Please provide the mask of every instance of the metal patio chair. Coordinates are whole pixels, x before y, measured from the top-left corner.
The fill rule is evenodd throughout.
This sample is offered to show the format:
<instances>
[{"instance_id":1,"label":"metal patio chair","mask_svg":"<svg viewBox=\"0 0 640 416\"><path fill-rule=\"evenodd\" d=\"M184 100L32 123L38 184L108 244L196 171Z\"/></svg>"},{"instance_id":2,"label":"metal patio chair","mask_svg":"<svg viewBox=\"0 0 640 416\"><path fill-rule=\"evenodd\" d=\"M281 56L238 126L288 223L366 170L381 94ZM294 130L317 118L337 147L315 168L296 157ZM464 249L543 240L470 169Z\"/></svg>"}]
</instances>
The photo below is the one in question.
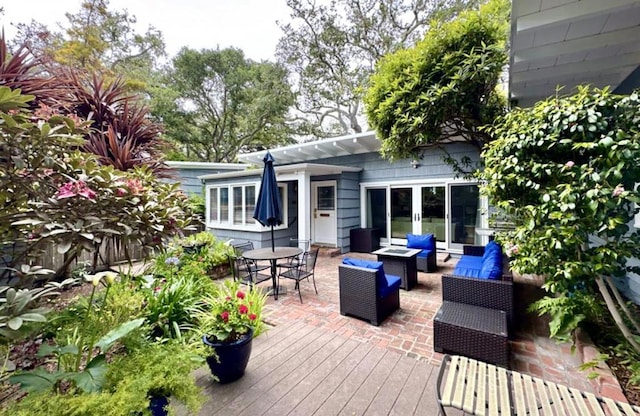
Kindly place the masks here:
<instances>
[{"instance_id":1,"label":"metal patio chair","mask_svg":"<svg viewBox=\"0 0 640 416\"><path fill-rule=\"evenodd\" d=\"M290 268L294 268L304 261L304 254L309 252L310 246L310 240L304 240L295 238L291 238L289 242L289 247L297 247L301 249L302 253L297 256L291 257L282 262L278 263L278 267Z\"/></svg>"},{"instance_id":2,"label":"metal patio chair","mask_svg":"<svg viewBox=\"0 0 640 416\"><path fill-rule=\"evenodd\" d=\"M302 255L302 259L294 266L281 266L278 275L278 288L280 284L279 282L281 277L288 279L295 280L295 287L298 291L301 303L303 303L301 294L300 285L300 280L311 278L314 286L315 293L318 294L315 282L315 276L314 271L319 251L319 249L314 250L309 252L304 252Z\"/></svg>"},{"instance_id":3,"label":"metal patio chair","mask_svg":"<svg viewBox=\"0 0 640 416\"><path fill-rule=\"evenodd\" d=\"M235 256L229 260L233 263L238 257L243 257L243 253L250 250L253 250L254 248L253 242L247 240L246 242L231 244L234 249ZM257 273L270 268L270 264L259 264L255 261L244 258L247 267L253 272ZM233 272L234 279L238 281L235 271L238 268L231 264Z\"/></svg>"}]
</instances>

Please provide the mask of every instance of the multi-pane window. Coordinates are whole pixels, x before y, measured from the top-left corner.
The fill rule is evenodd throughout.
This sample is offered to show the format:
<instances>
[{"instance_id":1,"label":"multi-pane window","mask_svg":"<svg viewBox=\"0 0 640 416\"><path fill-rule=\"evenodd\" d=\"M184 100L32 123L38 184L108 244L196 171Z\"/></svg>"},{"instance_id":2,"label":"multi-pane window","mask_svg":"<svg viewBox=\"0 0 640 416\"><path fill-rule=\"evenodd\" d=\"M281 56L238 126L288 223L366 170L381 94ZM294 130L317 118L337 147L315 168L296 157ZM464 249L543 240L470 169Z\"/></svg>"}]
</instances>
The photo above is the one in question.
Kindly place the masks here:
<instances>
[{"instance_id":1,"label":"multi-pane window","mask_svg":"<svg viewBox=\"0 0 640 416\"><path fill-rule=\"evenodd\" d=\"M231 185L208 187L208 204L209 210L207 218L211 226L215 227L216 224L227 227L243 229L251 228L254 229L261 229L259 223L253 218L259 186L259 184L252 183L248 184L235 184ZM283 203L283 224L286 224L286 186L278 186Z\"/></svg>"}]
</instances>

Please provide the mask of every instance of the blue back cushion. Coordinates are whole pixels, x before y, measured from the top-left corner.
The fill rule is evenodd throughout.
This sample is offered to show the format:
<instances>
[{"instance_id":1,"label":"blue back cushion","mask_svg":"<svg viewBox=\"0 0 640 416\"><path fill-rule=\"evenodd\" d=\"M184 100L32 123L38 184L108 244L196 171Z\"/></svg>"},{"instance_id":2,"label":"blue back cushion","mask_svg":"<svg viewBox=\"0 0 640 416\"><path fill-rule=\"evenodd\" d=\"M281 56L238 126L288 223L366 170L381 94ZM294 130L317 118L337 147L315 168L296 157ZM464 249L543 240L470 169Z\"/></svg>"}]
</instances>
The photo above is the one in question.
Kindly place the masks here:
<instances>
[{"instance_id":1,"label":"blue back cushion","mask_svg":"<svg viewBox=\"0 0 640 416\"><path fill-rule=\"evenodd\" d=\"M406 236L407 238L407 248L421 249L425 249L430 250L435 249L435 239L433 234L416 235L408 233Z\"/></svg>"},{"instance_id":2,"label":"blue back cushion","mask_svg":"<svg viewBox=\"0 0 640 416\"><path fill-rule=\"evenodd\" d=\"M482 261L482 267L478 277L482 278L493 279L500 279L502 272L502 255L500 251L494 250Z\"/></svg>"},{"instance_id":3,"label":"blue back cushion","mask_svg":"<svg viewBox=\"0 0 640 416\"><path fill-rule=\"evenodd\" d=\"M485 247L485 249L484 253L482 257L483 261L490 255L495 252L502 253L502 250L500 245L494 241L490 241Z\"/></svg>"},{"instance_id":4,"label":"blue back cushion","mask_svg":"<svg viewBox=\"0 0 640 416\"><path fill-rule=\"evenodd\" d=\"M360 259L345 257L342 262L343 264L348 265L376 270L376 281L377 285L381 288L386 288L388 284L385 275L382 262Z\"/></svg>"}]
</instances>

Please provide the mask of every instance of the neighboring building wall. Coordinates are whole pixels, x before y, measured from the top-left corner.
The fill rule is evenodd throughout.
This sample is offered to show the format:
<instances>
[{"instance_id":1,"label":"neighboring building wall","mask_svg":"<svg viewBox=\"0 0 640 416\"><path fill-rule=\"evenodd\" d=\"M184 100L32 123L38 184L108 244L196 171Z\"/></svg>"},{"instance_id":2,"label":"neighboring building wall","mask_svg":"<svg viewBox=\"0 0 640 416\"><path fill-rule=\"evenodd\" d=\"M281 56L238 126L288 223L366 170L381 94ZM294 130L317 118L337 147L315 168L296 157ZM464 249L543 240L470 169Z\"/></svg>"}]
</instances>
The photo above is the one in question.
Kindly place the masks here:
<instances>
[{"instance_id":1,"label":"neighboring building wall","mask_svg":"<svg viewBox=\"0 0 640 416\"><path fill-rule=\"evenodd\" d=\"M197 177L205 175L233 171L243 170L249 165L201 162L176 162L170 161L166 163L176 172L173 179L164 180L171 183L179 181L181 190L188 195L194 194L204 196L203 191L203 182Z\"/></svg>"},{"instance_id":2,"label":"neighboring building wall","mask_svg":"<svg viewBox=\"0 0 640 416\"><path fill-rule=\"evenodd\" d=\"M176 172L176 179L170 182L180 182L180 187L182 191L189 195L195 194L203 196L203 185L201 181L198 177L199 176L207 174L216 173L209 170L201 169L196 169L174 168Z\"/></svg>"}]
</instances>

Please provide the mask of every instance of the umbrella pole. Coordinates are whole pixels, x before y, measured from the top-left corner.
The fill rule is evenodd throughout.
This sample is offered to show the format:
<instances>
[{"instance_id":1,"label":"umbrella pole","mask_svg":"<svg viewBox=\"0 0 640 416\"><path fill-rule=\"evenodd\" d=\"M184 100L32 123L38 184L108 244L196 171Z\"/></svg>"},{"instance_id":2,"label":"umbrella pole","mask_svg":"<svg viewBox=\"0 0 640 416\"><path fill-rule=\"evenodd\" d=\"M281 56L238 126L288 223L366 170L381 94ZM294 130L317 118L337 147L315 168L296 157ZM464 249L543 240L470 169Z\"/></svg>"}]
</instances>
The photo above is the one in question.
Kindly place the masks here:
<instances>
[{"instance_id":1,"label":"umbrella pole","mask_svg":"<svg viewBox=\"0 0 640 416\"><path fill-rule=\"evenodd\" d=\"M274 229L272 224L271 229L271 236L272 248L272 252L275 251L274 233Z\"/></svg>"}]
</instances>

